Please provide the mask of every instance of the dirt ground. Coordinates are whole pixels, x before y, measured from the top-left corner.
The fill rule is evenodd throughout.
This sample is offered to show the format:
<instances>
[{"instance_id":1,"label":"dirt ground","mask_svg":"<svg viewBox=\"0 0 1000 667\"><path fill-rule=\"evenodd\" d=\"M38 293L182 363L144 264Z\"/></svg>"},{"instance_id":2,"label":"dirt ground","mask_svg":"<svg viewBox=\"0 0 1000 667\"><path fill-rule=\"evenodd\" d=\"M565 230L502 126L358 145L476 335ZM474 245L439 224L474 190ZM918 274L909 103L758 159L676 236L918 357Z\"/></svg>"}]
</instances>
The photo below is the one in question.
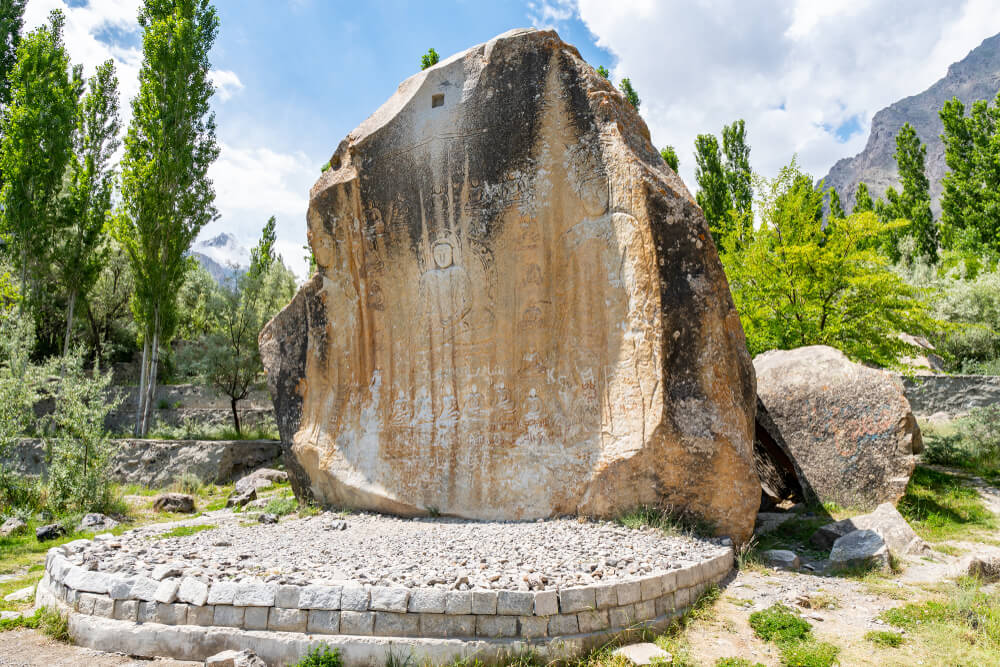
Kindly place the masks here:
<instances>
[{"instance_id":1,"label":"dirt ground","mask_svg":"<svg viewBox=\"0 0 1000 667\"><path fill-rule=\"evenodd\" d=\"M162 659L151 660L139 659L128 656L91 650L52 640L35 630L18 630L4 633L0 638L0 667L99 667L124 666L187 667L204 664Z\"/></svg>"}]
</instances>

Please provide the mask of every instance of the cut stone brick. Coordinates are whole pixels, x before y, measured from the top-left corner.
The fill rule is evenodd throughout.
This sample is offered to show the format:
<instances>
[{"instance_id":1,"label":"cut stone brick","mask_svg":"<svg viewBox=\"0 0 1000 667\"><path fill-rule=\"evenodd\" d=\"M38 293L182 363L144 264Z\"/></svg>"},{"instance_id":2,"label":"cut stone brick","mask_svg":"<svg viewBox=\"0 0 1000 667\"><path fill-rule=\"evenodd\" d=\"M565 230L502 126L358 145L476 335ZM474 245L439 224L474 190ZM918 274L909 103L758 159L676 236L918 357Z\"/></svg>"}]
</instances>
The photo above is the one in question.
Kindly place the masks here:
<instances>
[{"instance_id":1,"label":"cut stone brick","mask_svg":"<svg viewBox=\"0 0 1000 667\"><path fill-rule=\"evenodd\" d=\"M473 591L472 610L472 614L483 615L496 614L497 604L497 593L494 591L478 591Z\"/></svg>"},{"instance_id":2,"label":"cut stone brick","mask_svg":"<svg viewBox=\"0 0 1000 667\"><path fill-rule=\"evenodd\" d=\"M371 636L373 633L375 614L372 612L363 612L347 610L340 612L340 634Z\"/></svg>"},{"instance_id":3,"label":"cut stone brick","mask_svg":"<svg viewBox=\"0 0 1000 667\"><path fill-rule=\"evenodd\" d=\"M407 611L408 600L410 593L408 589L399 587L393 587L375 586L370 589L370 595L369 608L376 611L403 613Z\"/></svg>"},{"instance_id":4,"label":"cut stone brick","mask_svg":"<svg viewBox=\"0 0 1000 667\"><path fill-rule=\"evenodd\" d=\"M307 632L311 633L332 634L340 634L340 612L328 610L308 610Z\"/></svg>"},{"instance_id":5,"label":"cut stone brick","mask_svg":"<svg viewBox=\"0 0 1000 667\"><path fill-rule=\"evenodd\" d=\"M502 616L495 615L491 616L476 616L476 635L487 638L514 637L517 633L517 618L512 616Z\"/></svg>"},{"instance_id":6,"label":"cut stone brick","mask_svg":"<svg viewBox=\"0 0 1000 667\"><path fill-rule=\"evenodd\" d=\"M537 616L548 616L558 614L559 610L557 593L554 589L547 591L539 591L534 594L533 614Z\"/></svg>"},{"instance_id":7,"label":"cut stone brick","mask_svg":"<svg viewBox=\"0 0 1000 667\"><path fill-rule=\"evenodd\" d=\"M420 636L420 614L398 613L378 610L375 614L374 629L374 635L381 637L411 637Z\"/></svg>"},{"instance_id":8,"label":"cut stone brick","mask_svg":"<svg viewBox=\"0 0 1000 667\"><path fill-rule=\"evenodd\" d=\"M302 588L299 594L299 608L308 609L333 610L339 610L341 606L343 588L340 586L310 585ZM367 599L365 603L367 607Z\"/></svg>"},{"instance_id":9,"label":"cut stone brick","mask_svg":"<svg viewBox=\"0 0 1000 667\"><path fill-rule=\"evenodd\" d=\"M560 611L565 614L594 609L596 608L596 597L594 587L576 587L563 589L559 590L559 601Z\"/></svg>"},{"instance_id":10,"label":"cut stone brick","mask_svg":"<svg viewBox=\"0 0 1000 667\"><path fill-rule=\"evenodd\" d=\"M295 632L306 632L308 612L304 610L273 607L269 612L267 624L267 628L274 631Z\"/></svg>"},{"instance_id":11,"label":"cut stone brick","mask_svg":"<svg viewBox=\"0 0 1000 667\"><path fill-rule=\"evenodd\" d=\"M528 591L498 591L497 614L504 615L524 616L531 615L533 610L534 594Z\"/></svg>"}]
</instances>

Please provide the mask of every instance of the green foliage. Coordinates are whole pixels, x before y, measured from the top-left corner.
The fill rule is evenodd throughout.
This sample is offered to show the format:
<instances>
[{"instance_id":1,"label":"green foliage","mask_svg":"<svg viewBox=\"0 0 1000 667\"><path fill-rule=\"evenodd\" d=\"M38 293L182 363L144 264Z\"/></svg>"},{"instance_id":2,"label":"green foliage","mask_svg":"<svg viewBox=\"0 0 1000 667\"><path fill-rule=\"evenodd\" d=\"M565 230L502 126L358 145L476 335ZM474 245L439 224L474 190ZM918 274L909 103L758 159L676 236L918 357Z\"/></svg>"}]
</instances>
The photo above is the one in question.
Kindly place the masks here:
<instances>
[{"instance_id":1,"label":"green foliage","mask_svg":"<svg viewBox=\"0 0 1000 667\"><path fill-rule=\"evenodd\" d=\"M293 513L298 509L298 501L293 497L280 497L270 500L263 510L266 513L272 513L280 517Z\"/></svg>"},{"instance_id":2,"label":"green foliage","mask_svg":"<svg viewBox=\"0 0 1000 667\"><path fill-rule=\"evenodd\" d=\"M177 322L177 294L188 267L185 254L203 226L216 217L215 192L206 171L220 153L215 137L215 119L209 103L215 88L209 78L210 65L208 55L218 31L218 15L208 0L145 0L137 18L143 30L143 61L139 76L139 91L132 103L132 120L126 136L121 179L121 214L116 218L115 235L129 256L136 289L132 308L141 328L144 345L140 398L137 413L137 435L148 432L151 397L155 393L159 344L169 341Z\"/></svg>"},{"instance_id":3,"label":"green foliage","mask_svg":"<svg viewBox=\"0 0 1000 667\"><path fill-rule=\"evenodd\" d=\"M439 62L440 58L437 52L432 48L430 48L427 53L421 56L420 60L421 70L425 70L435 65Z\"/></svg>"},{"instance_id":4,"label":"green foliage","mask_svg":"<svg viewBox=\"0 0 1000 667\"><path fill-rule=\"evenodd\" d=\"M803 640L810 636L811 625L795 613L788 607L780 603L776 603L767 609L752 613L749 618L749 624L759 638L765 641L785 642Z\"/></svg>"},{"instance_id":5,"label":"green foliage","mask_svg":"<svg viewBox=\"0 0 1000 667\"><path fill-rule=\"evenodd\" d=\"M938 433L932 428L922 429L925 445L925 449L922 457L924 462L953 466L981 475L1000 475L1000 406L993 405L974 409L965 417L952 422L950 433Z\"/></svg>"},{"instance_id":6,"label":"green foliage","mask_svg":"<svg viewBox=\"0 0 1000 667\"><path fill-rule=\"evenodd\" d=\"M668 145L660 150L660 155L673 171L677 172L679 168L679 159L674 147Z\"/></svg>"},{"instance_id":7,"label":"green foliage","mask_svg":"<svg viewBox=\"0 0 1000 667\"><path fill-rule=\"evenodd\" d=\"M328 645L322 644L311 649L305 657L292 667L342 667L342 660L340 654L339 649L331 649Z\"/></svg>"},{"instance_id":8,"label":"green foliage","mask_svg":"<svg viewBox=\"0 0 1000 667\"><path fill-rule=\"evenodd\" d=\"M606 79L610 79L610 73L608 69L602 65L601 65L596 68L596 73Z\"/></svg>"},{"instance_id":9,"label":"green foliage","mask_svg":"<svg viewBox=\"0 0 1000 667\"><path fill-rule=\"evenodd\" d=\"M855 214L874 211L875 207L875 203L869 193L867 185L863 182L859 183L855 192L855 203L851 213Z\"/></svg>"},{"instance_id":10,"label":"green foliage","mask_svg":"<svg viewBox=\"0 0 1000 667\"><path fill-rule=\"evenodd\" d=\"M903 636L897 632L887 631L870 631L865 634L865 639L874 645L886 648L895 648L901 646L904 640Z\"/></svg>"},{"instance_id":11,"label":"green foliage","mask_svg":"<svg viewBox=\"0 0 1000 667\"><path fill-rule=\"evenodd\" d=\"M0 3L0 110L6 107L10 100L10 88L9 77L16 63L17 49L21 39L21 33L26 0L6 0Z\"/></svg>"},{"instance_id":12,"label":"green foliage","mask_svg":"<svg viewBox=\"0 0 1000 667\"><path fill-rule=\"evenodd\" d=\"M982 530L995 530L998 526L996 518L984 505L975 488L964 484L959 477L921 466L917 466L897 507L899 511L921 537L929 541L938 541L957 538Z\"/></svg>"},{"instance_id":13,"label":"green foliage","mask_svg":"<svg viewBox=\"0 0 1000 667\"><path fill-rule=\"evenodd\" d=\"M897 336L898 332L925 336L935 325L917 291L889 269L888 262L871 247L884 234L901 226L902 222L882 223L871 213L854 214L844 219L833 219L822 225L822 193L812 187L812 178L800 171L794 159L774 180L760 179L758 207L761 223L759 229L746 229L747 241L742 245L732 236L725 242L722 260L752 355L771 349L788 349L808 345L823 344L838 348L854 360L885 366L894 365L911 347Z\"/></svg>"},{"instance_id":14,"label":"green foliage","mask_svg":"<svg viewBox=\"0 0 1000 667\"><path fill-rule=\"evenodd\" d=\"M18 269L20 294L27 297L29 280L34 285L42 279L55 237L58 220L56 201L63 182L63 175L71 155L73 134L81 85L79 69L70 70L70 61L62 36L64 16L57 10L50 13L49 24L32 31L17 46L17 61L9 75L10 100L0 123L0 168L4 181L0 197L3 212L2 232L7 238L9 252Z\"/></svg>"},{"instance_id":15,"label":"green foliage","mask_svg":"<svg viewBox=\"0 0 1000 667\"><path fill-rule=\"evenodd\" d=\"M827 642L813 640L798 642L792 642L780 645L782 664L788 667L829 667L836 664L840 649L836 646Z\"/></svg>"},{"instance_id":16,"label":"green foliage","mask_svg":"<svg viewBox=\"0 0 1000 667\"><path fill-rule=\"evenodd\" d=\"M623 93L627 102L633 106L637 110L639 109L641 102L637 92L632 85L630 79L626 77L621 80L619 87Z\"/></svg>"},{"instance_id":17,"label":"green foliage","mask_svg":"<svg viewBox=\"0 0 1000 667\"><path fill-rule=\"evenodd\" d=\"M177 537L184 537L196 534L205 531L217 528L215 525L203 524L202 525L186 526L179 526L156 536L159 539L167 539Z\"/></svg>"},{"instance_id":18,"label":"green foliage","mask_svg":"<svg viewBox=\"0 0 1000 667\"><path fill-rule=\"evenodd\" d=\"M730 207L734 213L733 219L742 223L741 227L751 220L753 195L752 174L749 162L750 148L747 142L744 119L740 119L723 128L722 135L723 152L725 156L725 178L729 197ZM735 233L742 235L744 229L738 228Z\"/></svg>"},{"instance_id":19,"label":"green foliage","mask_svg":"<svg viewBox=\"0 0 1000 667\"><path fill-rule=\"evenodd\" d=\"M92 289L82 300L83 324L80 335L94 358L103 365L116 361L129 361L135 356L137 332L130 306L131 299L134 292L134 282L127 255L118 243L112 238L107 238L105 261Z\"/></svg>"},{"instance_id":20,"label":"green foliage","mask_svg":"<svg viewBox=\"0 0 1000 667\"><path fill-rule=\"evenodd\" d=\"M715 534L715 525L699 516L669 507L664 508L648 506L643 506L634 509L618 517L617 522L628 528L635 529L654 528L663 532L668 535L688 535L708 537Z\"/></svg>"},{"instance_id":21,"label":"green foliage","mask_svg":"<svg viewBox=\"0 0 1000 667\"><path fill-rule=\"evenodd\" d=\"M839 194L835 189L831 188L828 190L829 212L831 218L839 219L847 217L845 212L842 206Z\"/></svg>"},{"instance_id":22,"label":"green foliage","mask_svg":"<svg viewBox=\"0 0 1000 667\"><path fill-rule=\"evenodd\" d=\"M890 187L886 193L886 201L876 203L876 211L883 222L902 219L911 221L909 226L890 229L883 239L883 250L895 262L901 258L898 250L900 237L904 232L913 236L915 243L915 255L928 258L932 263L938 260L938 233L930 207L929 183L925 170L926 146L922 144L914 129L909 123L904 123L896 137L896 150L895 154L902 191L898 192Z\"/></svg>"},{"instance_id":23,"label":"green foliage","mask_svg":"<svg viewBox=\"0 0 1000 667\"><path fill-rule=\"evenodd\" d=\"M749 162L750 148L746 141L745 122L741 119L724 127L722 133L722 151L716 136L709 134L698 135L695 142L696 158L696 178L699 188L696 199L708 222L717 246L721 249L726 248L729 237L735 237L740 244L744 243L753 227L753 178Z\"/></svg>"},{"instance_id":24,"label":"green foliage","mask_svg":"<svg viewBox=\"0 0 1000 667\"><path fill-rule=\"evenodd\" d=\"M717 138L710 134L701 134L696 137L695 146L696 169L695 176L699 189L696 195L697 204L701 207L718 245L720 245L731 203L720 150Z\"/></svg>"},{"instance_id":25,"label":"green foliage","mask_svg":"<svg viewBox=\"0 0 1000 667\"><path fill-rule=\"evenodd\" d=\"M995 255L1000 253L1000 93L991 105L985 100L975 102L966 117L964 104L956 98L945 103L940 113L944 131L942 135L948 172L943 179L942 212L942 234L944 247L970 250L977 253L986 251Z\"/></svg>"},{"instance_id":26,"label":"green foliage","mask_svg":"<svg viewBox=\"0 0 1000 667\"><path fill-rule=\"evenodd\" d=\"M719 658L715 663L715 667L765 667L763 663L755 662L751 662L750 660L743 658L727 657L729 658Z\"/></svg>"}]
</instances>

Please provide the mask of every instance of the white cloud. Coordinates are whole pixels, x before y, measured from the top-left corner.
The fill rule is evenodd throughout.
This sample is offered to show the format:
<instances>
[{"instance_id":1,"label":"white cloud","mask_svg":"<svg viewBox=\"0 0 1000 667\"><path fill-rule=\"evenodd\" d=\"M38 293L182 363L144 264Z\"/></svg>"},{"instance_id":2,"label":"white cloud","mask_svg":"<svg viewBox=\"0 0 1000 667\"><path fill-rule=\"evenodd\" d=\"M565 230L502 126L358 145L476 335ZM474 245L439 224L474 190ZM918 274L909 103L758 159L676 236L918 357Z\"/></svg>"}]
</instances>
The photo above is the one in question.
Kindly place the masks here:
<instances>
[{"instance_id":1,"label":"white cloud","mask_svg":"<svg viewBox=\"0 0 1000 667\"><path fill-rule=\"evenodd\" d=\"M209 78L216 89L216 93L220 101L224 102L230 99L234 93L244 88L243 84L236 73L228 70L211 70L209 73Z\"/></svg>"},{"instance_id":2,"label":"white cloud","mask_svg":"<svg viewBox=\"0 0 1000 667\"><path fill-rule=\"evenodd\" d=\"M559 24L572 18L575 12L575 5L574 0L540 0L528 2L528 16L535 28L542 29L557 28Z\"/></svg>"},{"instance_id":3,"label":"white cloud","mask_svg":"<svg viewBox=\"0 0 1000 667\"><path fill-rule=\"evenodd\" d=\"M306 274L305 250L300 249L304 242L305 217L309 190L320 174L317 163L301 152L286 154L265 148L238 146L220 143L221 155L210 169L209 176L213 181L216 189L216 205L220 212L220 219L204 228L201 237L206 238L224 231L234 234L244 246L253 247L266 221L272 214L277 217L277 246L287 265L302 279Z\"/></svg>"},{"instance_id":4,"label":"white cloud","mask_svg":"<svg viewBox=\"0 0 1000 667\"><path fill-rule=\"evenodd\" d=\"M657 145L673 144L678 150L684 181L694 187L693 143L697 133L720 133L722 126L740 117L746 120L754 168L771 176L797 152L804 168L818 178L838 159L859 152L866 142L873 113L902 97L919 93L945 74L949 64L961 59L985 38L1000 31L1000 15L993 0L913 0L902 10L896 0L825 0L822 4L811 0L762 0L753 4L737 0L616 0L577 0L576 10L599 44L618 57L613 78L630 77L642 97L642 111ZM837 128L850 136L837 138Z\"/></svg>"}]
</instances>

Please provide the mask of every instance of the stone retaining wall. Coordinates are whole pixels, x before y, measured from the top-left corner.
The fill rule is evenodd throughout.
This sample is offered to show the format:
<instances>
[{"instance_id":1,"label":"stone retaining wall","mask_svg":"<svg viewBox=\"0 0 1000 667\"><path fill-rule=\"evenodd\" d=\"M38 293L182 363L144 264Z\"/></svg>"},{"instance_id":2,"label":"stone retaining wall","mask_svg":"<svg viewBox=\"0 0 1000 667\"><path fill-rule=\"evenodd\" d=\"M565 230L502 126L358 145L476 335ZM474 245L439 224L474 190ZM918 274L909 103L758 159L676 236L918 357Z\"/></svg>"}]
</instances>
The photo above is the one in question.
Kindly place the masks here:
<instances>
[{"instance_id":1,"label":"stone retaining wall","mask_svg":"<svg viewBox=\"0 0 1000 667\"><path fill-rule=\"evenodd\" d=\"M82 539L48 551L44 576L38 590L38 604L55 602L75 614L123 622L120 631L102 634L109 639L96 646L93 640L82 642L94 648L199 661L220 650L218 641L198 643L198 634L184 633L184 642L163 641L163 626L196 626L217 639L208 629L236 629L246 633L226 633L226 648L253 648L271 665L298 661L311 643L329 637L332 646L358 639L370 647L372 638L391 638L384 651L421 646L424 639L458 639L459 655L466 655L470 646L478 650L521 642L535 647L557 643L582 649L636 626L663 624L691 605L705 588L722 580L733 568L733 548L720 548L717 555L702 562L633 580L557 590L522 591L415 589L363 585L352 582L323 585L293 586L262 582L204 582L191 577L153 579L90 571L71 562L68 557L84 548L90 541ZM278 641L261 644L260 632L302 634L310 641ZM135 639L146 628L148 639ZM369 664L348 659L346 664ZM124 630L132 639L122 639Z\"/></svg>"},{"instance_id":2,"label":"stone retaining wall","mask_svg":"<svg viewBox=\"0 0 1000 667\"><path fill-rule=\"evenodd\" d=\"M972 408L1000 404L1000 376L966 375L943 375L941 376L919 376L912 378L903 377L904 391L914 414L921 416L943 413L952 416L968 413Z\"/></svg>"}]
</instances>

